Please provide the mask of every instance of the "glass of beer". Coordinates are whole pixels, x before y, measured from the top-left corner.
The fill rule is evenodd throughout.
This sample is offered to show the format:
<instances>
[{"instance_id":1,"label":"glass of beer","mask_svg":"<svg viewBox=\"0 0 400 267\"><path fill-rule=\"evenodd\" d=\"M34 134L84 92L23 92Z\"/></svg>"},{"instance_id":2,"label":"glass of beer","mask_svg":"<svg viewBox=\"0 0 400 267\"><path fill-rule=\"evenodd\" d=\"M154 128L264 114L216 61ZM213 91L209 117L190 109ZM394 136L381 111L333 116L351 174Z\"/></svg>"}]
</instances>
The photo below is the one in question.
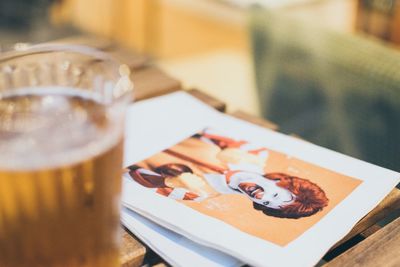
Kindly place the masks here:
<instances>
[{"instance_id":1,"label":"glass of beer","mask_svg":"<svg viewBox=\"0 0 400 267\"><path fill-rule=\"evenodd\" d=\"M124 113L128 104L132 99L133 86L129 78L129 69L104 53L84 46L40 45L31 47L23 51L0 54L0 267L29 266L92 266L99 267L119 266L119 200L120 196L124 121Z\"/></svg>"}]
</instances>

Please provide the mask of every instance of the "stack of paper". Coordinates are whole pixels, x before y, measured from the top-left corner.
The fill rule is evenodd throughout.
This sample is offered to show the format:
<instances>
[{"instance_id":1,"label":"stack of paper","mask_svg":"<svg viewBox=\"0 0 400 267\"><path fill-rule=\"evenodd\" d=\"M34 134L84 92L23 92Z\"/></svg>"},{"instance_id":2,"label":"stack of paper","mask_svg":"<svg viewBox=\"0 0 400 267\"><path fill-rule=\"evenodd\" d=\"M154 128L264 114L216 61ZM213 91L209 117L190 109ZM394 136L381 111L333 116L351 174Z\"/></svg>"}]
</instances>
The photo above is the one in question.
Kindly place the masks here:
<instances>
[{"instance_id":1,"label":"stack of paper","mask_svg":"<svg viewBox=\"0 0 400 267\"><path fill-rule=\"evenodd\" d=\"M399 181L399 174L282 134L265 129L220 113L185 93L181 92L133 104L128 112L127 122L124 165L126 169L123 180L122 213L122 223L162 257L173 266L239 266L246 263L255 266L312 266L365 215L382 200Z\"/></svg>"}]
</instances>

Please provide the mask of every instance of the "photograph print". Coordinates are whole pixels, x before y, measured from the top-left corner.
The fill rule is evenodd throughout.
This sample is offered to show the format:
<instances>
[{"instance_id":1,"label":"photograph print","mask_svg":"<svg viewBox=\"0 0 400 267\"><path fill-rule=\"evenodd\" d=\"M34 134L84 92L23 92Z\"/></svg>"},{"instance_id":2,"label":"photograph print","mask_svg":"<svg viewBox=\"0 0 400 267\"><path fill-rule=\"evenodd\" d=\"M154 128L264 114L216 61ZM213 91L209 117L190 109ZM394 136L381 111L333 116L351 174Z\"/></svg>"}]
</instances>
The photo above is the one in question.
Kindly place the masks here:
<instances>
[{"instance_id":1,"label":"photograph print","mask_svg":"<svg viewBox=\"0 0 400 267\"><path fill-rule=\"evenodd\" d=\"M207 128L202 131L167 149L143 161L127 167L125 175L144 188L158 194L177 201L205 215L210 216L234 227L239 230L258 238L268 241L280 246L285 246L309 229L352 192L362 181L356 178L346 176L270 149L261 145L245 140L232 137L229 133L215 129Z\"/></svg>"}]
</instances>

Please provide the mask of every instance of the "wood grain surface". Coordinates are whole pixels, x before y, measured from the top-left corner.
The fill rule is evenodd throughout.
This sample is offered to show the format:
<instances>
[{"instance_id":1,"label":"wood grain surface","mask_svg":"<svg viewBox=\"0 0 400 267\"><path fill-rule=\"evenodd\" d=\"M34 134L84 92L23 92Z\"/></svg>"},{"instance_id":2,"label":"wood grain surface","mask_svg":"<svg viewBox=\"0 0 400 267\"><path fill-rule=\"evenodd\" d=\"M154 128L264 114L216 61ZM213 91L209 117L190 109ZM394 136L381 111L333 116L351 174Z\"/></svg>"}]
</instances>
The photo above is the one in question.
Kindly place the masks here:
<instances>
[{"instance_id":1,"label":"wood grain surface","mask_svg":"<svg viewBox=\"0 0 400 267\"><path fill-rule=\"evenodd\" d=\"M132 71L136 71L141 69L145 67L149 64L150 64L150 57L143 54L139 54L127 48L119 47L116 48L118 49L112 49L104 51L106 52L112 56L117 60L122 63L126 64Z\"/></svg>"},{"instance_id":2,"label":"wood grain surface","mask_svg":"<svg viewBox=\"0 0 400 267\"><path fill-rule=\"evenodd\" d=\"M223 102L218 99L215 98L202 92L197 89L191 89L187 91L193 96L212 107L217 110L221 112L225 112L226 108L226 103Z\"/></svg>"},{"instance_id":3,"label":"wood grain surface","mask_svg":"<svg viewBox=\"0 0 400 267\"><path fill-rule=\"evenodd\" d=\"M279 128L278 125L265 119L261 118L256 116L250 115L248 113L238 110L233 112L229 115L231 115L239 119L241 119L252 123L268 129L276 131Z\"/></svg>"},{"instance_id":4,"label":"wood grain surface","mask_svg":"<svg viewBox=\"0 0 400 267\"><path fill-rule=\"evenodd\" d=\"M181 84L179 81L173 78L158 68L154 66L148 66L137 70L133 70L132 73L131 78L134 84L134 92L136 100L141 100L153 97L162 95L176 91L182 89Z\"/></svg>"},{"instance_id":5,"label":"wood grain surface","mask_svg":"<svg viewBox=\"0 0 400 267\"><path fill-rule=\"evenodd\" d=\"M400 208L400 189L394 188L384 199L383 201L379 203L377 207L376 207L357 223L353 229L340 241L331 249L333 249L339 246L345 242L349 240L355 236L367 230L367 229L386 217L387 216L399 210Z\"/></svg>"},{"instance_id":6,"label":"wood grain surface","mask_svg":"<svg viewBox=\"0 0 400 267\"><path fill-rule=\"evenodd\" d=\"M140 242L137 239L133 238L131 233L123 227L122 238L122 248L120 254L121 267L127 267L140 266L142 263L147 250L147 248Z\"/></svg>"},{"instance_id":7,"label":"wood grain surface","mask_svg":"<svg viewBox=\"0 0 400 267\"><path fill-rule=\"evenodd\" d=\"M400 266L400 217L394 221L378 231L360 243L326 264L325 266L330 267L373 267L379 266L392 267Z\"/></svg>"}]
</instances>

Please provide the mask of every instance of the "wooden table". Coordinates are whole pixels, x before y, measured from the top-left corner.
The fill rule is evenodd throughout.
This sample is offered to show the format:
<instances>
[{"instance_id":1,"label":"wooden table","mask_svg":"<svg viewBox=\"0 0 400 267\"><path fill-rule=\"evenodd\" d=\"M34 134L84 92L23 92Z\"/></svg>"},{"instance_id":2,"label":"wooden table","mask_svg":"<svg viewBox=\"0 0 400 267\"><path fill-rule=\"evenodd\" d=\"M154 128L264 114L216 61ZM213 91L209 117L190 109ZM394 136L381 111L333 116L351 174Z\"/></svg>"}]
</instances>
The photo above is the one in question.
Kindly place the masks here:
<instances>
[{"instance_id":1,"label":"wooden table","mask_svg":"<svg viewBox=\"0 0 400 267\"><path fill-rule=\"evenodd\" d=\"M327 266L400 266L400 218L394 219L400 215L400 190L395 188L379 205L355 225L355 227L324 256L321 263ZM148 58L122 48L112 42L94 37L80 36L56 41L59 42L89 45L110 53L128 65L132 71L132 80L134 81L137 101L183 89L179 81L171 77L152 64ZM166 264L159 257L125 229L123 233L123 245L121 253L121 262L123 267L130 267L146 265L151 266L155 265L162 266ZM189 93L218 110L224 112L226 104L205 94L198 90L191 89ZM278 126L268 121L252 116L240 111L235 111L231 115L270 129L278 130ZM394 220L383 227L378 223L385 220Z\"/></svg>"}]
</instances>

